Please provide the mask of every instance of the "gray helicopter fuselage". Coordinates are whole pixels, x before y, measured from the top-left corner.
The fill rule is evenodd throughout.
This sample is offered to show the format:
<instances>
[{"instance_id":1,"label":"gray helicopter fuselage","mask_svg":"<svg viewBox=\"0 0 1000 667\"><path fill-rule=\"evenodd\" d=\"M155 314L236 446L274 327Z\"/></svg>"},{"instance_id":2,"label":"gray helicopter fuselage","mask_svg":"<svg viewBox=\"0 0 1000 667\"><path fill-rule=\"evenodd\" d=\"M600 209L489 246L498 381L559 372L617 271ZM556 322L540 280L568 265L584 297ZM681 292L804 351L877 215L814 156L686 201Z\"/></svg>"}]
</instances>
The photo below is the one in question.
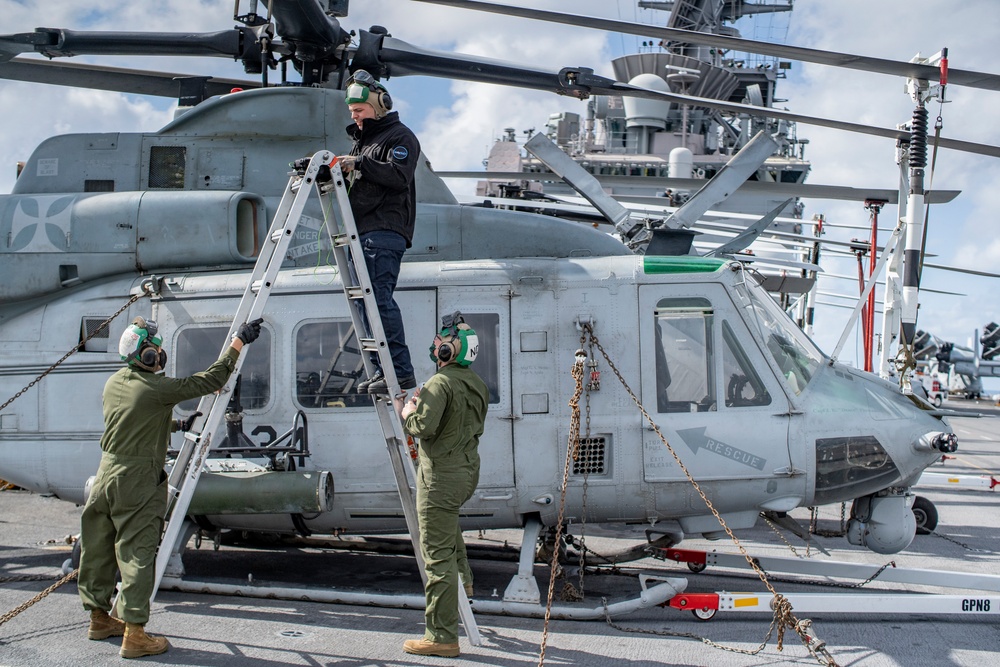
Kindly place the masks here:
<instances>
[{"instance_id":1,"label":"gray helicopter fuselage","mask_svg":"<svg viewBox=\"0 0 1000 667\"><path fill-rule=\"evenodd\" d=\"M482 350L474 366L490 387L491 401L481 445L482 473L478 491L462 509L465 528L516 527L532 514L551 526L557 519L575 383L570 370L581 346L589 356L585 382L600 380L584 394L579 453L568 469L567 520L669 526L686 534L715 533L720 528L684 474L682 463L733 529L753 526L759 513L850 500L892 486L907 486L940 455L922 443L948 426L888 383L825 359L738 264L690 257L601 256L561 258L529 257L404 263L397 293L418 378L430 378L434 364L421 350L431 341L441 314L460 309L479 333ZM304 521L312 532L380 532L406 528L371 399L352 392L361 366L347 339L350 320L335 267L320 266L283 268L265 310L265 333L249 350L242 377L243 432L256 444L271 442L305 415L310 449L303 468L331 471L335 482L334 509ZM203 369L217 356L249 274L246 270L159 273L155 296L134 303L97 338L18 399L0 415L0 477L35 491L83 503L85 482L97 469L102 428L101 393L107 377L120 366L115 341L136 314L157 320L169 358L167 374L181 376ZM114 313L146 279L127 276L95 281L0 323L5 350L0 365L0 395L13 394L81 339L81 332ZM296 529L292 515L231 514L207 517L213 526L290 532ZM588 322L617 371L581 335ZM665 436L665 445L633 402L640 401Z\"/></svg>"},{"instance_id":2,"label":"gray helicopter fuselage","mask_svg":"<svg viewBox=\"0 0 1000 667\"><path fill-rule=\"evenodd\" d=\"M42 143L27 161L11 195L0 199L0 304L21 302L71 289L85 282L130 271L138 273L177 269L236 267L253 263L287 181L290 162L324 148L343 155L351 147L345 128L352 123L341 91L325 88L275 88L240 92L209 100L187 111L156 133L75 134L54 137ZM623 254L629 252L613 239L588 237L583 247L572 241L579 236L568 223L541 224L539 218L521 215L522 225L514 230L497 223L497 210L459 206L424 154L420 155L415 176L418 202L417 234L406 261L518 256L528 253L562 257L578 254ZM287 265L315 266L323 241L319 233L324 213L312 201L288 255ZM0 322L11 311L0 306ZM504 221L518 217L504 212Z\"/></svg>"},{"instance_id":3,"label":"gray helicopter fuselage","mask_svg":"<svg viewBox=\"0 0 1000 667\"><path fill-rule=\"evenodd\" d=\"M752 526L760 512L850 500L909 483L939 455L927 444L947 426L888 383L829 362L739 266L710 258L634 256L617 239L589 226L533 214L459 205L422 154L416 174L418 205L414 244L406 254L397 294L418 376L431 377L434 364L418 351L431 341L441 314L461 310L480 336L483 349L475 367L491 387L480 487L463 510L466 527L520 526L528 514L555 523L571 424L568 402L576 387L569 371L581 345L589 356L583 423L566 484L569 521L659 524L682 533L716 533L720 528L686 477L682 463L733 528ZM181 377L205 368L216 358L287 178L288 163L322 148L346 152L348 118L342 92L323 88L277 88L240 92L205 101L153 134L68 135L47 140L32 154L11 195L0 199L0 329L0 395L14 395L74 346L81 349L0 413L0 478L80 504L100 458L101 394L106 378L120 366L115 341L136 314L158 321L170 358L167 373ZM319 514L275 514L242 497L205 519L220 527L282 531L398 531L406 527L371 401L353 390L363 369L350 336L347 305L331 262L322 209L307 207L265 312L265 333L249 350L228 437L259 447L282 442L280 435L302 427L299 456L233 453L273 467L330 471L335 485L333 509ZM147 282L156 293L131 305L95 338L83 341ZM625 389L599 351L581 336L588 322L632 393ZM633 401L641 402L665 435L667 445L643 419Z\"/></svg>"}]
</instances>

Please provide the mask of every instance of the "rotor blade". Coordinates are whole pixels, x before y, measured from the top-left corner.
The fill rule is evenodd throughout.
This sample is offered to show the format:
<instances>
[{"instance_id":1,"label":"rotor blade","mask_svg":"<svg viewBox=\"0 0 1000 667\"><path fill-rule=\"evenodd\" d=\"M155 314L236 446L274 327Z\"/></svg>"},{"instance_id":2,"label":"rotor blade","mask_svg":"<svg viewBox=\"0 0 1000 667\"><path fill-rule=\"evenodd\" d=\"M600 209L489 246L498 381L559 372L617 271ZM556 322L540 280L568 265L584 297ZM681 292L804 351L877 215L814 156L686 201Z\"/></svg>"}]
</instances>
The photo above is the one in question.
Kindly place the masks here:
<instances>
[{"instance_id":1,"label":"rotor blade","mask_svg":"<svg viewBox=\"0 0 1000 667\"><path fill-rule=\"evenodd\" d=\"M747 181L739 187L740 191L781 196L852 201L881 200L893 205L898 204L898 190L861 188L795 183L771 183L756 181ZM593 175L603 186L624 185L636 185L651 189L696 190L704 184L704 180L641 176ZM438 171L434 172L443 178L497 180L545 181L558 179L557 175L546 172ZM949 190L934 190L924 192L925 203L948 203L959 195L961 191ZM615 196L620 201L655 204L657 198L645 196Z\"/></svg>"},{"instance_id":2,"label":"rotor blade","mask_svg":"<svg viewBox=\"0 0 1000 667\"><path fill-rule=\"evenodd\" d=\"M178 98L182 79L203 78L205 93L210 96L230 93L235 88L252 89L260 87L260 82L253 81L208 77L193 77L189 74L149 71L62 62L58 63L19 57L6 62L0 62L0 78L19 81L95 89L134 94Z\"/></svg>"},{"instance_id":3,"label":"rotor blade","mask_svg":"<svg viewBox=\"0 0 1000 667\"><path fill-rule=\"evenodd\" d=\"M777 149L777 142L766 133L759 132L686 202L664 221L663 226L669 228L688 228L715 204L727 198L761 166L764 162Z\"/></svg>"},{"instance_id":4,"label":"rotor blade","mask_svg":"<svg viewBox=\"0 0 1000 667\"><path fill-rule=\"evenodd\" d=\"M240 28L212 33L158 33L136 32L75 31L65 29L37 28L35 32L0 36L0 61L7 60L20 53L37 52L50 58L83 55L160 55L213 56L239 58L242 54L242 42L243 32Z\"/></svg>"},{"instance_id":5,"label":"rotor blade","mask_svg":"<svg viewBox=\"0 0 1000 667\"><path fill-rule=\"evenodd\" d=\"M690 106L711 108L759 117L783 119L799 123L907 141L910 139L910 133L903 130L883 128L836 120L803 115L773 108L729 102L713 99L652 90L617 82L610 87L618 94L651 99L660 99ZM995 157L1000 157L1000 147L940 137L936 140L940 147ZM601 92L594 89L595 94Z\"/></svg>"},{"instance_id":6,"label":"rotor blade","mask_svg":"<svg viewBox=\"0 0 1000 667\"><path fill-rule=\"evenodd\" d=\"M724 255L725 258L750 263L811 271L820 273L824 270L816 264L755 255L742 253L731 253Z\"/></svg>"},{"instance_id":7,"label":"rotor blade","mask_svg":"<svg viewBox=\"0 0 1000 667\"><path fill-rule=\"evenodd\" d=\"M793 201L791 199L787 199L753 224L740 234L728 242L709 252L704 256L718 256L744 250L747 247L770 225L784 208Z\"/></svg>"},{"instance_id":8,"label":"rotor blade","mask_svg":"<svg viewBox=\"0 0 1000 667\"><path fill-rule=\"evenodd\" d=\"M558 72L552 70L529 67L488 58L423 49L401 40L385 36L376 54L358 54L352 62L352 69L362 67L371 71L385 70L387 76L426 75L543 90L584 99L595 93L599 94L613 91L612 85L624 85L605 77L594 75L591 68L565 68ZM379 62L375 64L368 62L368 57L376 56Z\"/></svg>"},{"instance_id":9,"label":"rotor blade","mask_svg":"<svg viewBox=\"0 0 1000 667\"><path fill-rule=\"evenodd\" d=\"M352 62L352 70L359 67L388 76L426 75L543 90L584 99L592 95L619 95L667 101L689 106L710 108L757 117L784 119L800 123L907 141L911 138L909 132L799 114L773 108L653 90L620 82L595 74L591 67L564 68L557 72L514 64L487 58L429 50L414 46L401 40L386 36L381 43L359 51ZM940 137L937 141L940 147L996 157L1000 157L1000 147Z\"/></svg>"},{"instance_id":10,"label":"rotor blade","mask_svg":"<svg viewBox=\"0 0 1000 667\"><path fill-rule=\"evenodd\" d=\"M477 205L488 204L490 207L530 211L577 219L582 221L600 224L609 224L606 216L599 212L589 203L579 203L549 200L537 200L483 196L464 196L459 198L461 205Z\"/></svg>"},{"instance_id":11,"label":"rotor blade","mask_svg":"<svg viewBox=\"0 0 1000 667\"><path fill-rule=\"evenodd\" d=\"M582 196L586 199L612 223L619 232L627 233L631 228L629 211L602 190L595 178L547 137L541 133L537 133L524 145L526 149L550 169L557 173Z\"/></svg>"},{"instance_id":12,"label":"rotor blade","mask_svg":"<svg viewBox=\"0 0 1000 667\"><path fill-rule=\"evenodd\" d=\"M940 70L935 67L913 63L785 45L675 28L656 26L519 7L514 7L471 0L416 0L422 2L590 28L645 37L657 37L667 41L708 46L818 64L934 81L940 80ZM948 83L996 91L1000 91L1000 75L948 68Z\"/></svg>"},{"instance_id":13,"label":"rotor blade","mask_svg":"<svg viewBox=\"0 0 1000 667\"><path fill-rule=\"evenodd\" d=\"M948 266L926 263L923 265L926 267L942 270L994 278L1000 278L1000 274L963 268L953 267Z\"/></svg>"}]
</instances>

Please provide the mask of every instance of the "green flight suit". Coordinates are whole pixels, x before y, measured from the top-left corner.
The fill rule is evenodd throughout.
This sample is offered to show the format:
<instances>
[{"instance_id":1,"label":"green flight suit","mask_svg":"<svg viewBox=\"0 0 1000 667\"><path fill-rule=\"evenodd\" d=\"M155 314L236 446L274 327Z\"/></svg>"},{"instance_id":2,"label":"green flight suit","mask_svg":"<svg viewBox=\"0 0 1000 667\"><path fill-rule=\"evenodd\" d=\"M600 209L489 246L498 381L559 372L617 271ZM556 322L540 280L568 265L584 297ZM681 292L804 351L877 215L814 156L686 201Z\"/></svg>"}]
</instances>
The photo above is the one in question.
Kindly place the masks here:
<instances>
[{"instance_id":1,"label":"green flight suit","mask_svg":"<svg viewBox=\"0 0 1000 667\"><path fill-rule=\"evenodd\" d=\"M117 615L128 623L145 624L148 620L155 577L155 557L161 535L167 500L167 477L163 470L173 422L172 411L177 403L210 393L223 387L234 369L239 352L230 347L211 367L186 378L172 378L126 366L112 375L106 383L103 394L105 430L101 440L102 455L100 465L81 519L81 554L78 590L85 609L110 611L115 584L114 579L116 567L121 572L121 591Z\"/></svg>"},{"instance_id":2,"label":"green flight suit","mask_svg":"<svg viewBox=\"0 0 1000 667\"><path fill-rule=\"evenodd\" d=\"M426 575L425 639L440 643L456 643L458 639L458 598L459 574L466 585L473 582L459 521L459 509L472 495L478 483L480 463L478 452L479 438L482 434L489 401L489 391L484 382L470 368L449 364L439 369L420 391L415 410L405 421L406 431L419 439L419 449L416 496L421 549Z\"/></svg>"}]
</instances>

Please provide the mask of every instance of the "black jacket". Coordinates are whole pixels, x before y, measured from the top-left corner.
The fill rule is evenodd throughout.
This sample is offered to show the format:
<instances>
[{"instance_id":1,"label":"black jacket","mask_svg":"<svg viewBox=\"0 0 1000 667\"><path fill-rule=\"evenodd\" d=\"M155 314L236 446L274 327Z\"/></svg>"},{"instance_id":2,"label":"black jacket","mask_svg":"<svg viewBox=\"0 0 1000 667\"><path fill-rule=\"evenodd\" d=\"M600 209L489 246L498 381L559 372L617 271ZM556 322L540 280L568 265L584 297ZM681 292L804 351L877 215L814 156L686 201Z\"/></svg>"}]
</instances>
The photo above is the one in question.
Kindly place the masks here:
<instances>
[{"instance_id":1,"label":"black jacket","mask_svg":"<svg viewBox=\"0 0 1000 667\"><path fill-rule=\"evenodd\" d=\"M362 129L353 124L347 127L347 133L356 141L350 154L360 156L355 166L356 174L349 188L349 198L359 234L383 230L395 231L406 239L407 247L411 246L415 223L416 203L414 176L420 153L420 145L414 134L399 119L398 112L391 112L381 119L365 119Z\"/></svg>"}]
</instances>

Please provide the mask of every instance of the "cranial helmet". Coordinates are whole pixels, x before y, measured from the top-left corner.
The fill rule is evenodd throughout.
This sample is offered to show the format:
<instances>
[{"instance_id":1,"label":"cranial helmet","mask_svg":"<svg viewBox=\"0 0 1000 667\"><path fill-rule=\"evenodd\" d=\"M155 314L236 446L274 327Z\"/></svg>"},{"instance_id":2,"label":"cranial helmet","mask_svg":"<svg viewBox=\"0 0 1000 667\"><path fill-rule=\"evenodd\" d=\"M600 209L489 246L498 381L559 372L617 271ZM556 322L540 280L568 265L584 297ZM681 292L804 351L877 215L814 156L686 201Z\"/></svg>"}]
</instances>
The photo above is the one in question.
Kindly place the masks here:
<instances>
[{"instance_id":1,"label":"cranial helmet","mask_svg":"<svg viewBox=\"0 0 1000 667\"><path fill-rule=\"evenodd\" d=\"M163 338L156 336L158 329L155 321L145 319L141 317L136 317L131 324L123 333L119 342L119 352L121 359L129 365L153 372L161 370L165 367L167 359L166 353L160 349Z\"/></svg>"},{"instance_id":2,"label":"cranial helmet","mask_svg":"<svg viewBox=\"0 0 1000 667\"><path fill-rule=\"evenodd\" d=\"M435 338L429 349L430 357L433 362L454 363L467 368L477 357L479 348L479 342L477 334L470 326L466 324L462 315L459 311L455 312L442 318L442 328Z\"/></svg>"},{"instance_id":3,"label":"cranial helmet","mask_svg":"<svg viewBox=\"0 0 1000 667\"><path fill-rule=\"evenodd\" d=\"M347 82L346 93L346 104L366 103L374 107L376 119L382 119L392 108L392 100L384 86L380 83L367 71L359 69L354 72Z\"/></svg>"}]
</instances>

